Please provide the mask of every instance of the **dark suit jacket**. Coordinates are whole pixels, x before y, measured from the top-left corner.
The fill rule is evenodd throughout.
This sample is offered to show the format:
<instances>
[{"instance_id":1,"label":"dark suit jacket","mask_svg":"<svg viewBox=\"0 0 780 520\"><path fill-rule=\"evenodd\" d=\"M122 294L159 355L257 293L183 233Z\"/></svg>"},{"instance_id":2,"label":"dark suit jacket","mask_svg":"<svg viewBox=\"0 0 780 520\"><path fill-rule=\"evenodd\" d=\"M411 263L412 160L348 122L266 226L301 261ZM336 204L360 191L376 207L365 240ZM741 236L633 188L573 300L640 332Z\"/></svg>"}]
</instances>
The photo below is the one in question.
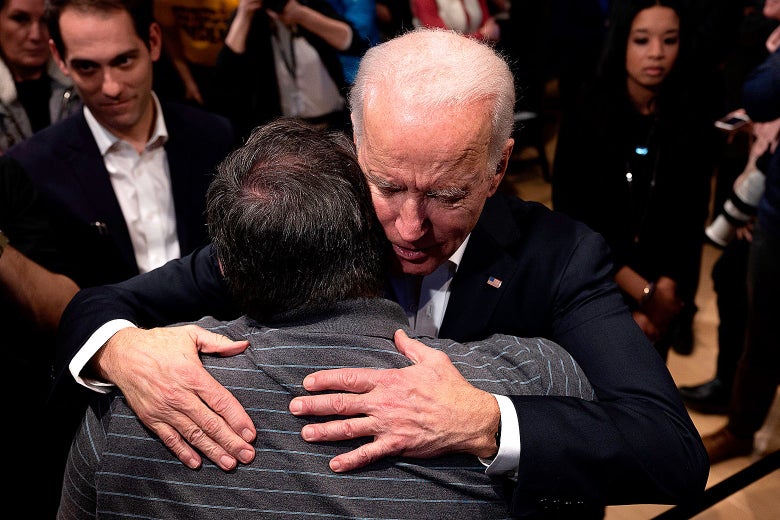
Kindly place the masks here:
<instances>
[{"instance_id":1,"label":"dark suit jacket","mask_svg":"<svg viewBox=\"0 0 780 520\"><path fill-rule=\"evenodd\" d=\"M544 513L575 518L598 517L605 504L634 503L676 503L704 490L710 466L699 436L683 406L673 380L660 357L633 321L612 278L609 251L602 237L583 225L537 204L498 194L488 200L454 278L440 336L464 342L496 333L547 337L560 343L579 362L595 389L599 401L575 403L553 397L511 396L519 416L522 448L518 477L512 502L513 513L522 516ZM143 326L181 321L196 315L226 316L235 313L209 246L153 272L115 286L82 291L66 310L61 331L61 371L92 332L112 318L126 318ZM489 275L502 281L499 289L487 284Z\"/></svg>"},{"instance_id":2,"label":"dark suit jacket","mask_svg":"<svg viewBox=\"0 0 780 520\"><path fill-rule=\"evenodd\" d=\"M128 229L101 155L87 124L82 110L67 119L44 130L9 150L7 154L20 162L38 189L53 218L59 248L65 256L67 273L82 287L118 282L139 273ZM205 220L205 195L215 167L235 146L234 130L225 118L183 105L162 104L169 139L165 146L169 163L178 238L183 257L208 241Z\"/></svg>"}]
</instances>

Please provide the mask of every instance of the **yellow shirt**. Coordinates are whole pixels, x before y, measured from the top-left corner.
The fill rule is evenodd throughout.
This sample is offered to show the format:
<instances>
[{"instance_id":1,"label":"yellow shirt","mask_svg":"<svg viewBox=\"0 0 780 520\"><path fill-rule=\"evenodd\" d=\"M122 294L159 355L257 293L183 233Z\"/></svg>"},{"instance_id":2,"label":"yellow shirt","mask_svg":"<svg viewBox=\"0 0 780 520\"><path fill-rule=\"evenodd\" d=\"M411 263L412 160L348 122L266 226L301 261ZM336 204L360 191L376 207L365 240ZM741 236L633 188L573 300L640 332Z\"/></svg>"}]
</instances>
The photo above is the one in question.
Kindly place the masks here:
<instances>
[{"instance_id":1,"label":"yellow shirt","mask_svg":"<svg viewBox=\"0 0 780 520\"><path fill-rule=\"evenodd\" d=\"M219 52L223 45L229 26L230 19L240 0L154 0L154 16L165 31L173 31L177 33L183 49L184 56L188 63L206 66L214 66Z\"/></svg>"}]
</instances>

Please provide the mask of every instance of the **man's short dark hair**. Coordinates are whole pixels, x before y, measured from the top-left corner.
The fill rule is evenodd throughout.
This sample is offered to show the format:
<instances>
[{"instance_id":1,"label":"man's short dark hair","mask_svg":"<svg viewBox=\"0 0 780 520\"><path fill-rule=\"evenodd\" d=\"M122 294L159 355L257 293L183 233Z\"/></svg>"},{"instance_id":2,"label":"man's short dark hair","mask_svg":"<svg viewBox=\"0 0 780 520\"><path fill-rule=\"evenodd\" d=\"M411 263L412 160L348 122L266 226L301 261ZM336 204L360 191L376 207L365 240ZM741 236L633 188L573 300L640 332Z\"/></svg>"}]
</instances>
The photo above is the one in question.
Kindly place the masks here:
<instances>
[{"instance_id":1,"label":"man's short dark hair","mask_svg":"<svg viewBox=\"0 0 780 520\"><path fill-rule=\"evenodd\" d=\"M268 321L276 314L302 307L327 305L342 299L379 296L383 290L388 246L384 233L376 217L368 187L358 163L352 142L342 133L320 130L294 119L279 119L254 130L245 145L232 153L219 165L207 195L208 223L210 234L228 286L244 312L259 320Z\"/></svg>"},{"instance_id":2,"label":"man's short dark hair","mask_svg":"<svg viewBox=\"0 0 780 520\"><path fill-rule=\"evenodd\" d=\"M150 24L154 22L153 11L153 0L46 0L46 17L50 36L54 43L61 58L65 59L66 51L62 38L59 23L60 16L65 9L69 7L84 12L99 12L106 13L118 11L127 11L132 19L136 33L149 49L150 39Z\"/></svg>"}]
</instances>

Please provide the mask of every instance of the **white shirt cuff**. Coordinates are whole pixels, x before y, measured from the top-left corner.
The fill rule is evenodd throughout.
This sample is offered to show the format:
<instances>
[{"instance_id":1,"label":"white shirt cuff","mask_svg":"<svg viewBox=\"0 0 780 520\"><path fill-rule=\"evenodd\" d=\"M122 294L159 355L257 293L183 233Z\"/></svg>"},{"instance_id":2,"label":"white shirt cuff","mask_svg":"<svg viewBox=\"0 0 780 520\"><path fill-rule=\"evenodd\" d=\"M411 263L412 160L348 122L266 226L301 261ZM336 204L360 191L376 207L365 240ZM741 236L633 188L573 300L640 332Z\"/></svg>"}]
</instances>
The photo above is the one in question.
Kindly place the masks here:
<instances>
[{"instance_id":1,"label":"white shirt cuff","mask_svg":"<svg viewBox=\"0 0 780 520\"><path fill-rule=\"evenodd\" d=\"M520 456L521 446L518 416L513 403L507 396L493 394L498 403L501 416L501 432L498 452L491 462L489 459L479 459L487 466L486 474L492 476L501 476L513 478L517 476Z\"/></svg>"},{"instance_id":2,"label":"white shirt cuff","mask_svg":"<svg viewBox=\"0 0 780 520\"><path fill-rule=\"evenodd\" d=\"M96 330L78 351L71 361L68 366L70 372L76 381L80 384L90 389L100 393L108 393L114 388L113 384L91 379L86 379L81 376L80 373L95 354L115 333L124 328L134 328L137 326L128 320L119 319L110 321L106 323Z\"/></svg>"}]
</instances>

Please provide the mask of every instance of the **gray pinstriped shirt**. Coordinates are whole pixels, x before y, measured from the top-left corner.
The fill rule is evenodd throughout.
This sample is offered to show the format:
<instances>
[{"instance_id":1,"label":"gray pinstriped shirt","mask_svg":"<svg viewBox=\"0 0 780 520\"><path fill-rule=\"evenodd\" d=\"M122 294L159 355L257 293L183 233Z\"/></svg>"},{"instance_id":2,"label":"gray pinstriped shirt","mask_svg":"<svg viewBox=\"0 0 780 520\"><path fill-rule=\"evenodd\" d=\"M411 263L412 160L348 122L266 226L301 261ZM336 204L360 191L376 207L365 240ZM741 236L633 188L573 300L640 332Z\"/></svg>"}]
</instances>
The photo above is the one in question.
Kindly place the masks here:
<instances>
[{"instance_id":1,"label":"gray pinstriped shirt","mask_svg":"<svg viewBox=\"0 0 780 520\"><path fill-rule=\"evenodd\" d=\"M454 455L430 459L387 458L362 469L338 475L328 469L329 459L365 441L360 440L331 443L306 443L300 439L300 429L305 423L329 418L294 418L287 409L291 397L306 394L301 385L304 376L316 370L343 367L367 367L386 368L407 366L410 361L396 351L392 339L395 329L409 327L401 307L385 299L345 301L326 311L287 313L283 325L263 326L246 317L228 323L204 317L196 324L235 339L248 338L250 346L244 354L226 358L203 356L204 367L242 402L257 427L256 456L254 462L225 473L205 459L202 468L193 472L180 463L151 432L144 428L118 393L96 398L73 444L66 471L59 519L85 518L202 519L250 518L364 518L387 519L416 518L508 518L504 483L486 476L484 467L474 456ZM462 344L443 339L421 338L424 343L444 351L469 382L487 391L507 395L549 395L594 400L593 390L571 355L553 343L539 338L524 339L499 334L486 339Z\"/></svg>"}]
</instances>

